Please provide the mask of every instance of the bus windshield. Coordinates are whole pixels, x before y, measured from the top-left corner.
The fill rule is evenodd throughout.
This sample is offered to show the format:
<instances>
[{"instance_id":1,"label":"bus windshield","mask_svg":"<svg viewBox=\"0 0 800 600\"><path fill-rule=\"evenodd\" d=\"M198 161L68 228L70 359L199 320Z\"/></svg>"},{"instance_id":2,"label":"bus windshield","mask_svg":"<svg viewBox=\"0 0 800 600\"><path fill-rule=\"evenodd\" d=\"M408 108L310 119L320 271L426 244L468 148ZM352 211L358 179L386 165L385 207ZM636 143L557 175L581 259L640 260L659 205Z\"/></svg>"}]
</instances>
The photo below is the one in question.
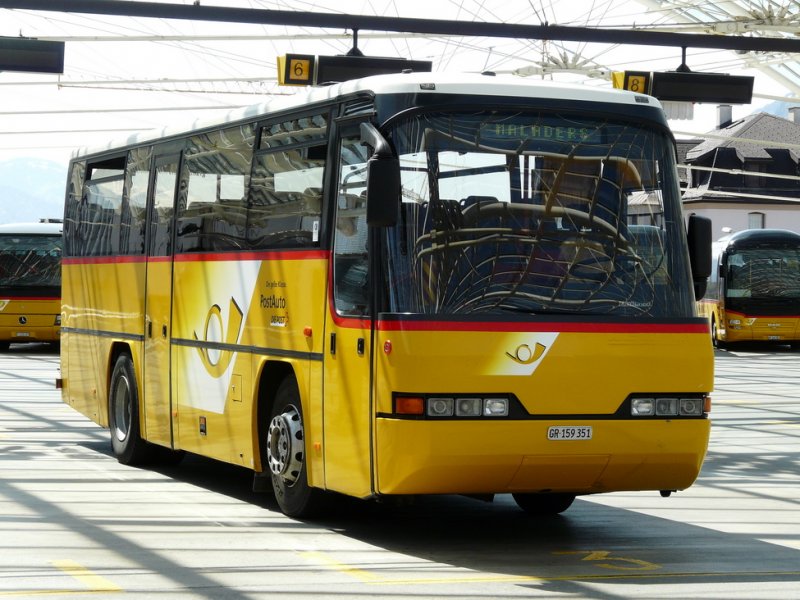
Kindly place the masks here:
<instances>
[{"instance_id":1,"label":"bus windshield","mask_svg":"<svg viewBox=\"0 0 800 600\"><path fill-rule=\"evenodd\" d=\"M25 289L46 287L51 288L56 288L60 286L61 278L61 235L52 236L28 234L0 234L0 285L4 288Z\"/></svg>"},{"instance_id":2,"label":"bus windshield","mask_svg":"<svg viewBox=\"0 0 800 600\"><path fill-rule=\"evenodd\" d=\"M384 241L387 256L386 279L390 311L432 314L463 314L507 312L534 314L603 314L622 317L693 317L690 277L672 145L667 133L625 121L550 112L490 111L424 113L396 122L387 132L398 154L401 166L402 204L399 224L387 232Z\"/></svg>"},{"instance_id":3,"label":"bus windshield","mask_svg":"<svg viewBox=\"0 0 800 600\"><path fill-rule=\"evenodd\" d=\"M750 301L766 302L778 304L792 301L795 306L800 297L800 248L772 248L764 247L738 251L727 258L728 271L726 296L730 299L727 306L734 308L739 304L746 304Z\"/></svg>"}]
</instances>

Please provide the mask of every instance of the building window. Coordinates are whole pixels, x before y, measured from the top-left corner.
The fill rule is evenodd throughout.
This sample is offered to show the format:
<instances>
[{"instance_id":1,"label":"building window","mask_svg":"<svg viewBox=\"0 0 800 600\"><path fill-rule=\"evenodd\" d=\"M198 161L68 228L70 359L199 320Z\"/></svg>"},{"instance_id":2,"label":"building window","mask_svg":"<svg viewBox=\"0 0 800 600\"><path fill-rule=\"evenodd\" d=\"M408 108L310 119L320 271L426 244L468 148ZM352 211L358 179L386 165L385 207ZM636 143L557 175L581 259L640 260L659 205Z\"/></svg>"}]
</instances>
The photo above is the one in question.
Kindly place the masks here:
<instances>
[{"instance_id":1,"label":"building window","mask_svg":"<svg viewBox=\"0 0 800 600\"><path fill-rule=\"evenodd\" d=\"M744 169L748 174L745 175L745 186L749 188L762 188L766 186L766 178L761 173L767 173L767 164L760 162L746 162L744 165Z\"/></svg>"},{"instance_id":2,"label":"building window","mask_svg":"<svg viewBox=\"0 0 800 600\"><path fill-rule=\"evenodd\" d=\"M752 212L748 214L748 229L761 229L765 228L765 214L758 212Z\"/></svg>"}]
</instances>

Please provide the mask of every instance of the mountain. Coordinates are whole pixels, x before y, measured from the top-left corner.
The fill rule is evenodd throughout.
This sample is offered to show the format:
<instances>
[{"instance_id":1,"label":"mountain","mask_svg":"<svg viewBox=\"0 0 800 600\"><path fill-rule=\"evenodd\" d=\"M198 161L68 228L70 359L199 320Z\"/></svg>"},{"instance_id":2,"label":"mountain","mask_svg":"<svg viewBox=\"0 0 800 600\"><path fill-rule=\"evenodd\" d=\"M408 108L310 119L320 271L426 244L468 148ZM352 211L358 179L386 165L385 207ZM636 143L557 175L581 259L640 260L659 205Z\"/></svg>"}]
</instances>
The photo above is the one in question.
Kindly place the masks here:
<instances>
[{"instance_id":1,"label":"mountain","mask_svg":"<svg viewBox=\"0 0 800 600\"><path fill-rule=\"evenodd\" d=\"M797 106L797 103L787 99L787 101L774 101L766 105L756 112L764 112L786 119L791 120L792 116L789 111L790 108Z\"/></svg>"},{"instance_id":2,"label":"mountain","mask_svg":"<svg viewBox=\"0 0 800 600\"><path fill-rule=\"evenodd\" d=\"M0 161L0 223L29 222L39 221L40 218L61 218L63 214L63 207L67 173L67 165L52 161L33 158L17 158Z\"/></svg>"}]
</instances>

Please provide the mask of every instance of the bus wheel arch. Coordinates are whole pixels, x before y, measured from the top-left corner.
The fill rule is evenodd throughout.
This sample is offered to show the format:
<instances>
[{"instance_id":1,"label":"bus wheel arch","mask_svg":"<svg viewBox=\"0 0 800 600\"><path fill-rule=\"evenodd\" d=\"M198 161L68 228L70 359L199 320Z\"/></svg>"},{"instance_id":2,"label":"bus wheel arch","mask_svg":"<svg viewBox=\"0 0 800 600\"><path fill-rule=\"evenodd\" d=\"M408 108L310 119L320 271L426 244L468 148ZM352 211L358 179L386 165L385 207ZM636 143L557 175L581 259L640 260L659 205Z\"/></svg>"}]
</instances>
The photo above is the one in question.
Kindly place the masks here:
<instances>
[{"instance_id":1,"label":"bus wheel arch","mask_svg":"<svg viewBox=\"0 0 800 600\"><path fill-rule=\"evenodd\" d=\"M139 407L139 392L130 351L122 350L114 353L113 366L109 380L108 403L108 418L112 449L119 462L128 465L133 465L145 463L151 458L152 448L140 435Z\"/></svg>"},{"instance_id":2,"label":"bus wheel arch","mask_svg":"<svg viewBox=\"0 0 800 600\"><path fill-rule=\"evenodd\" d=\"M308 486L303 411L297 381L291 366L267 363L262 373L259 401L259 451L263 476L270 477L275 498L282 512L288 516L301 518L314 516L322 511L324 491Z\"/></svg>"},{"instance_id":3,"label":"bus wheel arch","mask_svg":"<svg viewBox=\"0 0 800 600\"><path fill-rule=\"evenodd\" d=\"M252 422L256 425L253 432L256 449L262 450L263 442L266 438L265 424L268 424L278 389L282 381L288 377L295 378L291 364L279 361L267 361L262 366L258 382L256 411ZM256 467L265 472L269 469L264 461L264 452L257 452L260 462Z\"/></svg>"}]
</instances>

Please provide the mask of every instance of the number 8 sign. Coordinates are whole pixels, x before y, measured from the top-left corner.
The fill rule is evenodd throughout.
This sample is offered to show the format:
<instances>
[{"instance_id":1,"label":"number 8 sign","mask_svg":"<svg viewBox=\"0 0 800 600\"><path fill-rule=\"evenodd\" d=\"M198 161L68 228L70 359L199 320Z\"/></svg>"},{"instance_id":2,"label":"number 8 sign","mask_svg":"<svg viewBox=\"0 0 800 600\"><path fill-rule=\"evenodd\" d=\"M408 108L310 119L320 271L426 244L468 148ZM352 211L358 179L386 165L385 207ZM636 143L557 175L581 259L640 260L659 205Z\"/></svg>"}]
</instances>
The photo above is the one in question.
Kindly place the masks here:
<instances>
[{"instance_id":1,"label":"number 8 sign","mask_svg":"<svg viewBox=\"0 0 800 600\"><path fill-rule=\"evenodd\" d=\"M645 94L650 94L650 87L651 75L649 72L625 71L624 78L623 89L634 92Z\"/></svg>"}]
</instances>

